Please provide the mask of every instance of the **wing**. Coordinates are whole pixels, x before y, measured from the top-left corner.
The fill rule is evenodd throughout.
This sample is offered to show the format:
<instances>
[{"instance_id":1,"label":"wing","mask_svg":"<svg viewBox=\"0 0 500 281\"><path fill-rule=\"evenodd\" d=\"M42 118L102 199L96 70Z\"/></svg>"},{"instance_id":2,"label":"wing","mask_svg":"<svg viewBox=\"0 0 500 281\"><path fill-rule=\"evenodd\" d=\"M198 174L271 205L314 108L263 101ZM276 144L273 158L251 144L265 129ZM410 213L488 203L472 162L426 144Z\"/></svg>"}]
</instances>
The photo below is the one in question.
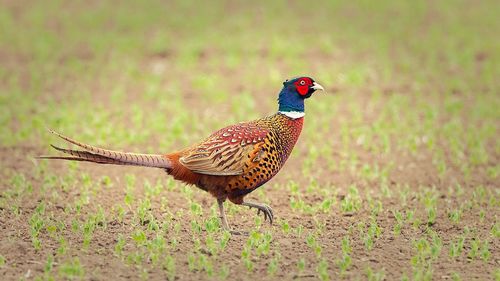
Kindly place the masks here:
<instances>
[{"instance_id":1,"label":"wing","mask_svg":"<svg viewBox=\"0 0 500 281\"><path fill-rule=\"evenodd\" d=\"M182 156L179 160L182 165L194 172L203 174L220 176L239 175L243 173L245 163L248 159L257 155L269 130L253 122L248 123L242 123L224 128L216 132L199 144L184 151Z\"/></svg>"}]
</instances>

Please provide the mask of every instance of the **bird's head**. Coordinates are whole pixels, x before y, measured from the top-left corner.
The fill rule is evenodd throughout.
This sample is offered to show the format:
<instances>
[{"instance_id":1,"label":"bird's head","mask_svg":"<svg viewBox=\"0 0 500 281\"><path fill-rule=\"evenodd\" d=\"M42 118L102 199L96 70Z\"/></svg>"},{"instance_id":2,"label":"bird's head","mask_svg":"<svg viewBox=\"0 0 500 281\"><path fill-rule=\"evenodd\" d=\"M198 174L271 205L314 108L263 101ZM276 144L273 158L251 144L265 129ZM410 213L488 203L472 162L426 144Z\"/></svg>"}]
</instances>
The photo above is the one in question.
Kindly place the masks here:
<instances>
[{"instance_id":1,"label":"bird's head","mask_svg":"<svg viewBox=\"0 0 500 281\"><path fill-rule=\"evenodd\" d=\"M298 112L304 112L304 100L312 96L313 93L317 90L325 90L322 86L309 77L296 77L298 78L288 79L283 82L283 87L278 97L279 109L280 112L289 112L293 111Z\"/></svg>"}]
</instances>

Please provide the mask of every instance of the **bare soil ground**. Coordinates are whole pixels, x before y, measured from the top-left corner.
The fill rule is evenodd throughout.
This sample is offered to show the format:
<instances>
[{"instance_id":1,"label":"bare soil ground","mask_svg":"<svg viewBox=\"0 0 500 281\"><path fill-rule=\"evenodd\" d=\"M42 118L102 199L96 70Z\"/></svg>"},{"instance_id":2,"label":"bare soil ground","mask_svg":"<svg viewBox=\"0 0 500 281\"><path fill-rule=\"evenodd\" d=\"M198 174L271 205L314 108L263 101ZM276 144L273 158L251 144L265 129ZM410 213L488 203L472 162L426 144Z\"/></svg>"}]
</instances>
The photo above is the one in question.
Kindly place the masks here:
<instances>
[{"instance_id":1,"label":"bare soil ground","mask_svg":"<svg viewBox=\"0 0 500 281\"><path fill-rule=\"evenodd\" d=\"M4 209L0 218L0 251L9 262L9 266L0 270L3 280L30 279L43 273L47 255L56 255L59 243L50 238L50 234L42 233L40 237L45 243L42 250L35 250L32 245L29 221L36 207L51 195L42 193L39 187L43 185L42 177L35 177L35 164L31 158L44 152L39 146L27 147L1 148L0 158L4 160L4 170L22 171L33 185L33 192L19 203L19 215ZM415 254L412 244L424 233L428 225L422 225L416 228L403 228L400 235L395 237L391 230L396 222L391 210L401 208L400 197L387 198L373 194L384 206L383 212L377 217L377 224L384 230L370 251L366 251L362 238L352 241L352 266L343 278L350 279L366 278L364 271L367 265L374 269L384 269L386 280L398 280L403 273L412 271L410 256ZM302 225L306 232L317 229L316 221L322 222L324 229L319 241L323 246L322 256L333 264L339 258L341 251L340 241L361 221L369 221L371 210L366 205L357 213L341 213L337 207L331 214L318 213L314 216L290 212L290 191L272 187L278 184L286 184L287 179L296 179L301 184L307 184L296 167L300 165L301 157L292 157L277 177L271 183L261 187L274 211L277 221L286 220L292 226ZM276 276L268 276L266 272L268 264L264 257L253 259L257 266L252 273L248 273L240 257L248 236L233 235L224 251L218 254L215 264L224 264L230 268L229 280L249 280L257 277L266 280L286 279L316 280L318 276L314 267L315 254L306 243L305 238L294 233L284 234L276 223L271 227L265 222L261 229L273 232L272 247L280 250L281 260ZM123 257L116 254L115 249L117 234L130 234L138 224L130 212L120 221L114 220L106 222L106 227L95 230L90 247L83 251L79 249L83 237L69 228L62 232L70 249L68 255L79 258L86 271L85 280L99 280L111 278L122 279L138 279L138 268L123 261ZM498 182L476 173L463 187L464 193L460 198L447 192L453 182L438 178L427 157L416 160L412 157L401 156L395 159L384 159L397 163L398 167L390 176L389 188L395 191L404 184L417 191L423 187L435 186L440 193L439 201L446 202L446 208L455 208L473 198L473 188L479 186L498 186ZM91 205L98 204L107 212L123 202L125 194L124 173L135 174L139 181L146 178L151 182L162 181L167 175L161 170L131 167L101 166L90 164L81 164L77 169L87 173L93 180L108 176L114 181L112 188L98 184L90 206L77 216L82 218L96 211ZM172 191L162 190L161 197L167 198L169 209L181 211L180 215L171 217L173 223L180 222L179 245L172 254L179 263L176 268L176 280L196 280L209 278L202 272L189 270L186 256L193 248L191 237L196 234L191 231L188 202L179 189ZM463 280L487 280L491 278L494 269L500 267L500 244L498 239L492 239L489 244L492 257L487 263L462 255L450 263L447 251L443 250L434 264L433 278L447 280L452 278L448 272L460 272ZM431 227L443 240L443 244L448 245L463 232L463 226L474 228L478 237L487 238L493 224L480 222L477 213L464 211L460 224L451 223L444 210L439 212L435 222ZM340 200L346 196L348 186L358 182L361 194L371 194L371 183L359 183L359 179L348 174L333 174L325 173L317 180L322 184L332 183L340 188L336 196ZM70 192L60 192L58 199L46 205L46 212L70 226L74 217L65 213L65 207L81 194ZM229 216L230 223L235 229L249 230L254 227L254 211L241 208L238 214ZM200 203L206 215L215 202L208 194L195 190L193 200ZM416 195L409 195L405 208L417 210L415 216L425 217L425 213ZM69 171L65 163L51 162L47 170L62 176ZM167 215L160 210L160 197L151 200L151 213L160 220ZM164 280L168 275L160 268L148 270L148 280ZM307 194L303 199L309 204L320 204L324 198L319 194ZM487 220L493 220L499 215L497 207L491 208L484 202ZM297 274L296 265L298 255L306 260L306 269ZM137 198L143 197L143 189L139 188L133 192ZM456 180L462 176L457 172L447 176ZM367 154L359 157L368 160L376 156ZM193 103L194 108L204 105ZM465 245L464 252L471 250ZM332 135L331 140L339 136Z\"/></svg>"}]
</instances>

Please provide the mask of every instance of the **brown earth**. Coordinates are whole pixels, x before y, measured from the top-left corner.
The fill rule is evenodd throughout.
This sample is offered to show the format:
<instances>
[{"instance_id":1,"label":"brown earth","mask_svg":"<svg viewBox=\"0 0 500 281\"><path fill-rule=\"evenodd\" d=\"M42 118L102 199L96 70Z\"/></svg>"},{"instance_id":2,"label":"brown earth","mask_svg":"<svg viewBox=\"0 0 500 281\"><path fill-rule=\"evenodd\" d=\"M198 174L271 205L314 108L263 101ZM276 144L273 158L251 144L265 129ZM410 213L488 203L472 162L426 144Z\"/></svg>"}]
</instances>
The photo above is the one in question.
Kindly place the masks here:
<instances>
[{"instance_id":1,"label":"brown earth","mask_svg":"<svg viewBox=\"0 0 500 281\"><path fill-rule=\"evenodd\" d=\"M338 279L338 269L334 263L341 255L341 238L351 233L352 257L352 266L343 278L350 279L364 279L366 265L376 270L384 269L386 280L398 280L404 271L410 277L412 272L410 258L415 254L411 243L422 236L426 228L423 224L417 228L405 227L398 237L391 232L396 220L390 210L401 210L402 206L398 196L388 198L372 193L372 182L360 182L354 175L323 172L318 179L319 184L333 183L338 193L338 201L331 214L317 213L315 220L324 223L324 231L318 238L323 248L322 256L329 262L329 271ZM262 189L274 210L277 221L284 219L292 226L304 225L304 233L301 238L295 233L284 234L276 222L272 227L265 223L260 230L269 230L273 234L272 249L278 249L281 256L279 268L275 276L266 275L268 262L264 257L254 258L256 269L249 274L240 259L243 246L247 240L247 236L232 236L226 249L218 254L214 266L225 264L230 270L229 280L249 280L257 277L266 280L284 279L317 280L316 257L305 241L306 233L312 233L317 226L311 215L291 212L289 201L290 193L284 188L276 188L276 184L285 184L288 179L294 179L301 184L309 184L301 176L300 170L294 168L300 165L301 157L292 157L279 175ZM2 176L8 178L8 171L21 171L30 176L34 191L19 202L19 214L15 215L7 210L0 210L0 250L9 265L0 269L1 280L30 279L42 275L47 255L55 253L59 245L47 232L42 232L43 250L37 251L32 246L28 222L38 204L45 199L50 198L50 194L43 194L40 188L44 183L36 175L36 163L31 158L44 152L39 146L27 147L1 148L0 157L3 161ZM46 205L46 213L64 221L68 227L63 232L68 244L69 256L78 257L85 269L85 279L91 280L116 279L137 279L140 275L139 268L126 262L114 252L117 234L129 235L137 226L137 222L128 211L122 222L108 221L106 228L96 228L89 249L80 251L82 236L71 231L71 222L75 217L66 215L63 209L80 195L70 192L59 192L60 197L57 203ZM464 253L451 263L447 245L463 233L464 225L476 229L478 237L485 239L488 235L493 223L479 223L477 213L465 211L459 224L453 224L447 217L445 210L439 209L436 223L430 227L443 239L443 248L439 257L433 264L433 280L451 280L450 272L459 272L463 280L487 280L492 278L494 269L500 267L500 244L498 239L489 240L492 256L488 262L468 258ZM498 182L491 181L481 173L474 174L466 183L460 180L466 193L460 197L448 193L448 187L463 177L458 171L452 169L443 180L435 174L435 169L428 164L431 160L429 155L416 158L402 155L396 159L378 159L382 161L395 161L399 167L390 174L390 187L395 194L405 183L414 191L427 187L435 186L441 194L439 200L449 208L457 208L461 203L472 199L472 190L479 185L498 186ZM78 171L86 172L95 181L107 175L113 180L113 187L99 186L90 203L76 219L80 219L94 211L93 205L99 205L110 212L116 204L121 204L125 195L124 173L134 174L140 183L144 178L153 183L168 176L161 170L131 167L100 166L84 163L79 166ZM377 223L384 230L371 251L366 250L363 242L352 229L361 221L369 222L370 211L366 203L359 212L352 214L341 214L338 204L346 194L348 186L357 182L362 198L369 194L381 201L384 210L377 216ZM183 280L209 279L205 273L188 269L186 256L193 247L188 205L180 190L169 191L163 190L161 196L168 198L168 205L171 210L183 210L180 216L173 215L172 220L181 224L178 248L172 254L178 263L176 267L176 279ZM236 229L252 229L255 212L241 208L238 214L229 215L230 224ZM214 205L214 199L197 189L194 193L194 201L199 202L208 216L210 207ZM66 164L59 162L51 162L46 171L63 176L68 170ZM406 208L417 208L416 216L425 217L425 213L417 198L411 192ZM148 280L163 280L168 277L161 268L148 269ZM168 215L160 210L160 198L153 198L151 211L160 221ZM485 202L482 207L486 212L486 222L494 222L499 214L497 208L490 209ZM306 258L306 269L298 277L296 268L297 256ZM309 204L319 203L323 200L322 196L308 194L302 199ZM360 161L373 161L374 155L360 155ZM139 198L143 197L142 188L136 188L135 195ZM132 250L134 246L129 243L124 249ZM468 244L466 240L464 252L468 251ZM256 198L251 194L248 198Z\"/></svg>"}]
</instances>

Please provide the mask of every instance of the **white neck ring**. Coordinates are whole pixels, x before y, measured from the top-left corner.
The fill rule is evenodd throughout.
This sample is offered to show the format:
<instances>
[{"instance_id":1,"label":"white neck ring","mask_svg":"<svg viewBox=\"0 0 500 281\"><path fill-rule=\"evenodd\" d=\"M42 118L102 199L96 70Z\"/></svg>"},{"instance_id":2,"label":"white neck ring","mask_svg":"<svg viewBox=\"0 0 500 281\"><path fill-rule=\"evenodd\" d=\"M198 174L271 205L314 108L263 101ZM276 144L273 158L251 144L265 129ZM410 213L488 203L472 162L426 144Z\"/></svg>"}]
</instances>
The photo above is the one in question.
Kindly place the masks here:
<instances>
[{"instance_id":1,"label":"white neck ring","mask_svg":"<svg viewBox=\"0 0 500 281\"><path fill-rule=\"evenodd\" d=\"M295 119L301 118L305 116L305 112L295 111L279 111L279 113L283 114L290 118Z\"/></svg>"}]
</instances>

